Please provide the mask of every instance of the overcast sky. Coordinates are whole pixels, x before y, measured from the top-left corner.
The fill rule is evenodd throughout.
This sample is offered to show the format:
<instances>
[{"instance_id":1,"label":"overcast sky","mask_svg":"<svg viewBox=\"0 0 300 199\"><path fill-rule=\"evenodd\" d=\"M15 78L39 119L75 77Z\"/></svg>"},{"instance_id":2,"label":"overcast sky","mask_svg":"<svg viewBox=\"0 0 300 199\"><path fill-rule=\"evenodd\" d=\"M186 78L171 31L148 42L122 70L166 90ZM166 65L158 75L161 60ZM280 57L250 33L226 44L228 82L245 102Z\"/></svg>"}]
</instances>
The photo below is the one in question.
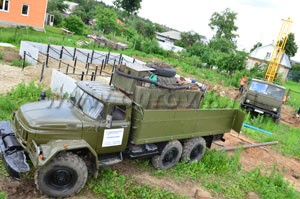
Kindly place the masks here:
<instances>
[{"instance_id":1,"label":"overcast sky","mask_svg":"<svg viewBox=\"0 0 300 199\"><path fill-rule=\"evenodd\" d=\"M150 19L151 21L182 31L194 31L210 39L214 34L209 27L210 18L214 12L221 12L228 8L237 13L236 25L238 26L238 32L239 37L237 40L239 49L249 51L258 41L265 45L272 43L272 41L276 40L282 24L282 19L287 19L289 16L293 21L291 30L295 35L295 39L298 46L299 47L297 55L292 59L300 61L300 8L295 0L214 0L142 0L141 8L139 11L138 15L144 18ZM101 0L107 4L112 5L113 0Z\"/></svg>"}]
</instances>

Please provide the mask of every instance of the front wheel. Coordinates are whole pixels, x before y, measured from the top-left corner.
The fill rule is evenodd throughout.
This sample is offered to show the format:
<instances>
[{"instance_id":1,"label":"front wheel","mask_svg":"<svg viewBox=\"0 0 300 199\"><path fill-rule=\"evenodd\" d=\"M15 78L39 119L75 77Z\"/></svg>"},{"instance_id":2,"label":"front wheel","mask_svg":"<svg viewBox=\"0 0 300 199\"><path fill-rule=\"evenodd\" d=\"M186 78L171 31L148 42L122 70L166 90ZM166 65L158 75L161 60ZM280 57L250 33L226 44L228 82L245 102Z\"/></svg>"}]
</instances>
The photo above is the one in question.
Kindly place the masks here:
<instances>
[{"instance_id":1,"label":"front wheel","mask_svg":"<svg viewBox=\"0 0 300 199\"><path fill-rule=\"evenodd\" d=\"M63 153L56 157L47 164L41 168L36 171L35 176L35 182L39 190L43 193L51 197L68 197L73 195L79 192L84 186L87 180L88 172L87 166L81 158L76 155L72 153Z\"/></svg>"}]
</instances>

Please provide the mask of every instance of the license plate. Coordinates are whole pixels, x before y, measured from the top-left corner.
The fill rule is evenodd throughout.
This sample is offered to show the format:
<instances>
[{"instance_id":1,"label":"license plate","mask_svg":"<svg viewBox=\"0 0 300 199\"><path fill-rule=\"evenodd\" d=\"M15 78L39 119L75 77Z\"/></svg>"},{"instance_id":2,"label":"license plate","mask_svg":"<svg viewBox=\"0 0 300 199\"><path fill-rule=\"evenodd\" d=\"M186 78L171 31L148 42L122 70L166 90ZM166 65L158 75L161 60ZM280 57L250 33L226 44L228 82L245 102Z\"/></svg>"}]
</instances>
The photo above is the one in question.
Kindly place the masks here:
<instances>
[{"instance_id":1,"label":"license plate","mask_svg":"<svg viewBox=\"0 0 300 199\"><path fill-rule=\"evenodd\" d=\"M259 113L261 114L265 113L263 111L256 109L254 109L254 111Z\"/></svg>"}]
</instances>

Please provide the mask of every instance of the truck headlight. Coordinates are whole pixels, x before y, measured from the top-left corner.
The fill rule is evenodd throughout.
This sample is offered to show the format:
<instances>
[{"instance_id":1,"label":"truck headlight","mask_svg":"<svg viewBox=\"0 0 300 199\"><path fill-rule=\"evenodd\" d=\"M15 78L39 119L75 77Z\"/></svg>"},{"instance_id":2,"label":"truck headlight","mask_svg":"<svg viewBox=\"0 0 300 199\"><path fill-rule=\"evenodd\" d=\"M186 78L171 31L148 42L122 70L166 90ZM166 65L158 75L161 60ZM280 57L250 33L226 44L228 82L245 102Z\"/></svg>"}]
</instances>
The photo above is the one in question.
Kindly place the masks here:
<instances>
[{"instance_id":1,"label":"truck headlight","mask_svg":"<svg viewBox=\"0 0 300 199\"><path fill-rule=\"evenodd\" d=\"M250 103L250 100L248 99L246 99L246 103Z\"/></svg>"},{"instance_id":2,"label":"truck headlight","mask_svg":"<svg viewBox=\"0 0 300 199\"><path fill-rule=\"evenodd\" d=\"M276 112L277 112L277 108L273 108L273 111Z\"/></svg>"}]
</instances>

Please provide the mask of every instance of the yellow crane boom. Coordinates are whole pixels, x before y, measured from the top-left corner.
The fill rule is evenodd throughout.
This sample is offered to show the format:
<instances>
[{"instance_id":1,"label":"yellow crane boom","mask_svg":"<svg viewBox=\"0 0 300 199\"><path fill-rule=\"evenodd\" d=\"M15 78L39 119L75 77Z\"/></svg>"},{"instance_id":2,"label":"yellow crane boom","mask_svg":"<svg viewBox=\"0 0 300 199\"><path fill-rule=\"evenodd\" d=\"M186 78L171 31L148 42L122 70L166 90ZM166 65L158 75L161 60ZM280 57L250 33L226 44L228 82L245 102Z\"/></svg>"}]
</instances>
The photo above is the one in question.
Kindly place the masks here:
<instances>
[{"instance_id":1,"label":"yellow crane boom","mask_svg":"<svg viewBox=\"0 0 300 199\"><path fill-rule=\"evenodd\" d=\"M272 53L271 58L266 71L265 78L266 79L271 82L273 82L276 77L279 65L281 61L283 55L285 51L284 49L288 38L288 34L290 33L291 23L292 25L292 21L289 17L288 19L283 19L283 23L280 31L277 38L274 49Z\"/></svg>"}]
</instances>

